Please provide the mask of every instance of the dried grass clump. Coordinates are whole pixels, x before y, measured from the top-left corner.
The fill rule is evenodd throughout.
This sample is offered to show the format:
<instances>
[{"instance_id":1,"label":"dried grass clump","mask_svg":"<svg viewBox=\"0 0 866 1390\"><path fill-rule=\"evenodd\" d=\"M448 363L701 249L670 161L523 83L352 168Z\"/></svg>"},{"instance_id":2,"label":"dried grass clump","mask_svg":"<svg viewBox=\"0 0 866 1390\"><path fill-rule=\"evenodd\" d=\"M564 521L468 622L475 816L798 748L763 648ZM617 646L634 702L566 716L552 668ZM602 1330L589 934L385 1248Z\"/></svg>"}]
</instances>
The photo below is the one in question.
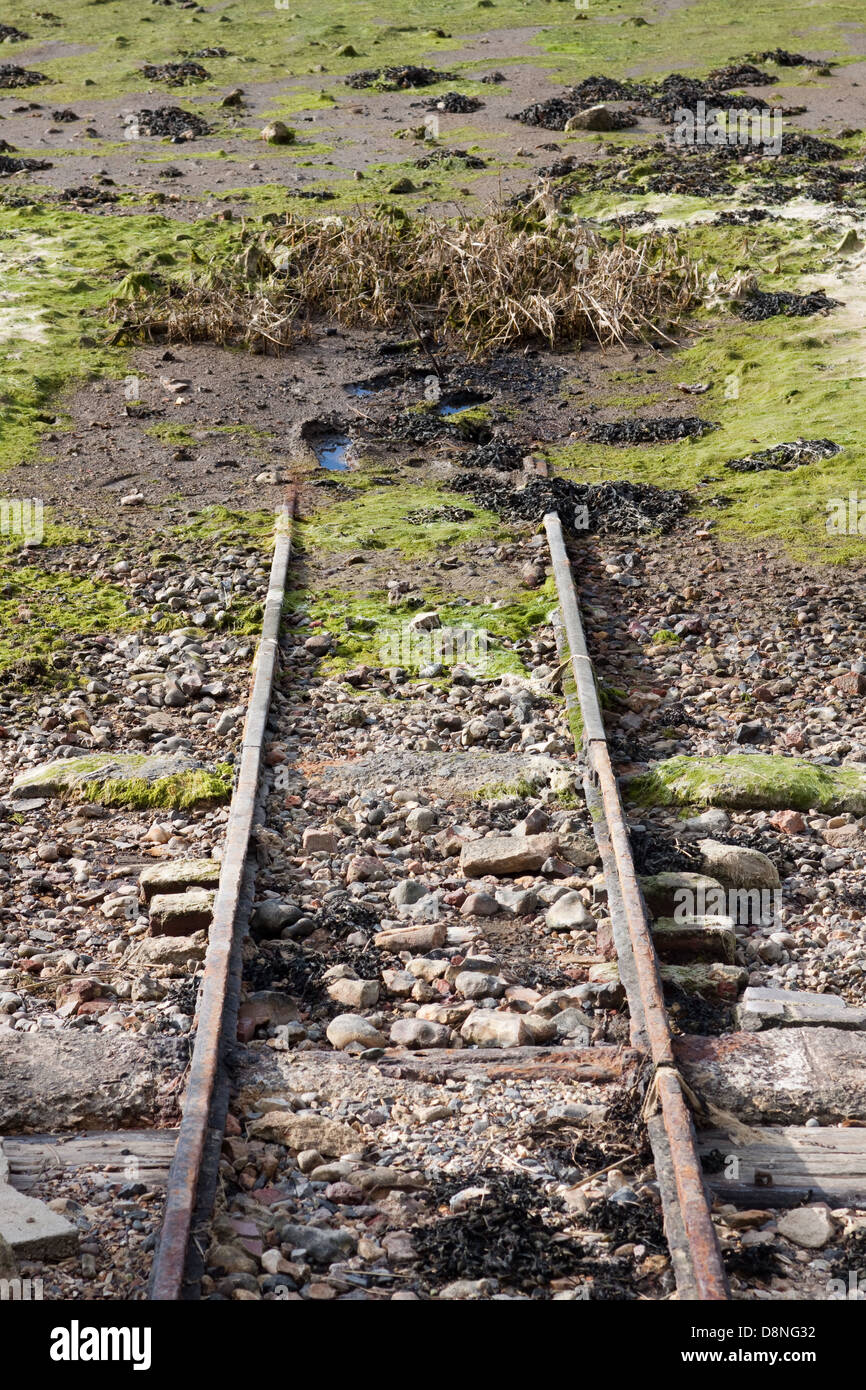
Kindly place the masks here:
<instances>
[{"instance_id":1,"label":"dried grass clump","mask_svg":"<svg viewBox=\"0 0 866 1390\"><path fill-rule=\"evenodd\" d=\"M444 222L383 209L309 220L293 214L258 238L245 231L241 251L230 264L215 265L189 283L163 283L154 291L115 299L112 311L122 336L243 343L263 351L288 348L317 315L353 327L394 329L423 326L474 354L522 343L543 342L552 347L591 337L605 345L662 334L699 298L699 273L673 240L649 235L636 246L606 243L575 218L558 218L541 196L519 214L500 209L487 216Z\"/></svg>"}]
</instances>

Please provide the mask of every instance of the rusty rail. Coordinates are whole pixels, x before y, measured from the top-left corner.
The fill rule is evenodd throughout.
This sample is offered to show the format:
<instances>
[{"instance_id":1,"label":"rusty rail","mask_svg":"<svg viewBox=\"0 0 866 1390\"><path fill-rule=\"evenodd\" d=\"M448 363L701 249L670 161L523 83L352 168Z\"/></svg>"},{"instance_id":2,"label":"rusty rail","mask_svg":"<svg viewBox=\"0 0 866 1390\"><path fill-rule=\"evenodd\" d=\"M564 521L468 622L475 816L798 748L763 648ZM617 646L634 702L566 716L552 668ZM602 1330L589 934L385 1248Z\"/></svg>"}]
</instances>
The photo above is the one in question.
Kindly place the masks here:
<instances>
[{"instance_id":1,"label":"rusty rail","mask_svg":"<svg viewBox=\"0 0 866 1390\"><path fill-rule=\"evenodd\" d=\"M201 1168L211 1120L211 1108L226 1038L226 1005L232 957L245 925L240 907L260 774L264 739L277 660L279 631L291 542L294 495L292 491L276 515L274 552L242 743L240 767L228 818L219 885L216 895L200 994L194 1043L178 1137L167 1183L165 1212L150 1282L149 1296L152 1301L174 1301L180 1298Z\"/></svg>"},{"instance_id":2,"label":"rusty rail","mask_svg":"<svg viewBox=\"0 0 866 1390\"><path fill-rule=\"evenodd\" d=\"M604 818L595 824L605 872L613 889L620 929L615 935L621 977L629 1002L633 1045L647 1050L653 1071L645 1109L663 1203L666 1229L680 1295L707 1301L727 1300L729 1292L714 1227L711 1218L691 1118L673 1053L655 950L631 853L625 817L609 753L592 665L586 646L576 589L558 513L551 511L544 518L565 636L583 722L583 751L587 766L587 791Z\"/></svg>"}]
</instances>

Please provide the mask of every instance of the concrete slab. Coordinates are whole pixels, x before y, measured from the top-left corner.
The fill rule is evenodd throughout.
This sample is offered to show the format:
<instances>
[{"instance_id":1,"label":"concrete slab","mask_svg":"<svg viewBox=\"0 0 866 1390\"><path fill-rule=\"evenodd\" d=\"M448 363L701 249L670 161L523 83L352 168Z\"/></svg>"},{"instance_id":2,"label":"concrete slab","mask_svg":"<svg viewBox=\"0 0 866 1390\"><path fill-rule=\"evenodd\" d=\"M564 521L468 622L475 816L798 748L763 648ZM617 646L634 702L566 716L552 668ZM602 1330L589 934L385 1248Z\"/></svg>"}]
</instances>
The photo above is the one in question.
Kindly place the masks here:
<instances>
[{"instance_id":1,"label":"concrete slab","mask_svg":"<svg viewBox=\"0 0 866 1390\"><path fill-rule=\"evenodd\" d=\"M8 1163L0 1146L0 1236L11 1248L16 1260L59 1260L74 1254L78 1249L79 1235L77 1228L43 1202L18 1191L5 1180L8 1175Z\"/></svg>"},{"instance_id":2,"label":"concrete slab","mask_svg":"<svg viewBox=\"0 0 866 1390\"><path fill-rule=\"evenodd\" d=\"M737 1007L736 1018L738 1027L745 1031L754 1032L773 1027L789 1027L818 1026L857 1030L866 1030L866 1009L850 1006L838 996L765 987L751 987L746 989Z\"/></svg>"}]
</instances>

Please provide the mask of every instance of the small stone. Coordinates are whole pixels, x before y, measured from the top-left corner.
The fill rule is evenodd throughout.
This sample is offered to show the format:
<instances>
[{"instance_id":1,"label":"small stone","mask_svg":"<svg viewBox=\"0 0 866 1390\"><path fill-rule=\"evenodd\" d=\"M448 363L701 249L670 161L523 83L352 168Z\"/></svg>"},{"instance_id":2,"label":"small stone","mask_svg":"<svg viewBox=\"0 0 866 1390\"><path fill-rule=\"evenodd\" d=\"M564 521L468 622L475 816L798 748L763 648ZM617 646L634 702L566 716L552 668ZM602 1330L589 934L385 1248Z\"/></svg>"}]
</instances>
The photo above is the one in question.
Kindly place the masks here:
<instances>
[{"instance_id":1,"label":"small stone","mask_svg":"<svg viewBox=\"0 0 866 1390\"><path fill-rule=\"evenodd\" d=\"M490 975L471 971L463 971L457 977L455 984L457 991L467 999L476 999L488 997L499 998L504 995L506 986L502 980Z\"/></svg>"},{"instance_id":2,"label":"small stone","mask_svg":"<svg viewBox=\"0 0 866 1390\"><path fill-rule=\"evenodd\" d=\"M394 954L404 951L420 954L443 947L446 939L446 927L441 921L414 927L390 928L376 934L373 939L375 947Z\"/></svg>"},{"instance_id":3,"label":"small stone","mask_svg":"<svg viewBox=\"0 0 866 1390\"><path fill-rule=\"evenodd\" d=\"M332 854L336 852L338 845L337 836L334 831L310 827L305 830L302 839L302 849L308 853L322 852Z\"/></svg>"},{"instance_id":4,"label":"small stone","mask_svg":"<svg viewBox=\"0 0 866 1390\"><path fill-rule=\"evenodd\" d=\"M430 892L426 884L412 879L406 879L401 881L389 892L389 899L395 905L399 907L412 905L424 898Z\"/></svg>"},{"instance_id":5,"label":"small stone","mask_svg":"<svg viewBox=\"0 0 866 1390\"><path fill-rule=\"evenodd\" d=\"M372 1008L377 1002L379 995L379 986L375 981L360 979L347 979L343 978L335 981L328 986L328 994L332 999L350 1009Z\"/></svg>"},{"instance_id":6,"label":"small stone","mask_svg":"<svg viewBox=\"0 0 866 1390\"><path fill-rule=\"evenodd\" d=\"M339 1050L344 1050L356 1043L364 1048L377 1048L386 1046L386 1038L369 1021L361 1016L347 1013L339 1015L330 1022L326 1030L326 1036L331 1045Z\"/></svg>"},{"instance_id":7,"label":"small stone","mask_svg":"<svg viewBox=\"0 0 866 1390\"><path fill-rule=\"evenodd\" d=\"M491 916L496 915L499 909L496 899L486 892L477 892L469 895L464 901L460 909L461 916Z\"/></svg>"},{"instance_id":8,"label":"small stone","mask_svg":"<svg viewBox=\"0 0 866 1390\"><path fill-rule=\"evenodd\" d=\"M777 1221L777 1233L804 1249L821 1249L836 1233L836 1224L828 1207L822 1203L794 1209L784 1213Z\"/></svg>"},{"instance_id":9,"label":"small stone","mask_svg":"<svg viewBox=\"0 0 866 1390\"><path fill-rule=\"evenodd\" d=\"M409 1048L447 1047L450 1039L450 1029L443 1024L416 1018L398 1020L391 1026L390 1039L391 1045Z\"/></svg>"},{"instance_id":10,"label":"small stone","mask_svg":"<svg viewBox=\"0 0 866 1390\"><path fill-rule=\"evenodd\" d=\"M522 1015L490 1010L475 1010L466 1020L460 1030L462 1036L469 1042L481 1047L499 1047L504 1048L521 1046L529 1041L529 1035Z\"/></svg>"},{"instance_id":11,"label":"small stone","mask_svg":"<svg viewBox=\"0 0 866 1390\"><path fill-rule=\"evenodd\" d=\"M267 143L280 144L290 144L296 141L296 132L279 120L275 120L267 124L261 131L260 138Z\"/></svg>"},{"instance_id":12,"label":"small stone","mask_svg":"<svg viewBox=\"0 0 866 1390\"><path fill-rule=\"evenodd\" d=\"M300 1151L297 1155L297 1160L298 1166L301 1172L306 1174L323 1165L325 1160L322 1154L317 1149L307 1149Z\"/></svg>"},{"instance_id":13,"label":"small stone","mask_svg":"<svg viewBox=\"0 0 866 1390\"><path fill-rule=\"evenodd\" d=\"M545 922L549 929L556 931L563 931L596 925L579 892L573 890L569 890L557 899L545 915Z\"/></svg>"},{"instance_id":14,"label":"small stone","mask_svg":"<svg viewBox=\"0 0 866 1390\"><path fill-rule=\"evenodd\" d=\"M740 846L726 844L710 839L703 839L699 844L704 871L726 887L734 889L777 888L781 885L778 871L768 856L756 850Z\"/></svg>"}]
</instances>

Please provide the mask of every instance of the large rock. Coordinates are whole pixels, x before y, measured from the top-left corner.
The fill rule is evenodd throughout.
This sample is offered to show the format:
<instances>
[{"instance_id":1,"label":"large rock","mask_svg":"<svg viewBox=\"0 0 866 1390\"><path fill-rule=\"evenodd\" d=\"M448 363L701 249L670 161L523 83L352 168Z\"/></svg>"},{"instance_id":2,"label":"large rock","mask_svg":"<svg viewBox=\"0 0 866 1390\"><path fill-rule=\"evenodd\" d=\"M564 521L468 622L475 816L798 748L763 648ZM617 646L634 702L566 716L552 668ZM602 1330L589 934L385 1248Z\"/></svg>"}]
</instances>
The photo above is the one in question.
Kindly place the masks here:
<instances>
[{"instance_id":1,"label":"large rock","mask_svg":"<svg viewBox=\"0 0 866 1390\"><path fill-rule=\"evenodd\" d=\"M341 1014L331 1021L326 1030L326 1035L331 1045L339 1050L343 1050L354 1045L366 1049L385 1047L386 1038L364 1017L352 1014Z\"/></svg>"},{"instance_id":2,"label":"large rock","mask_svg":"<svg viewBox=\"0 0 866 1390\"><path fill-rule=\"evenodd\" d=\"M551 930L561 931L595 926L595 921L586 906L579 892L570 889L556 900L545 915L545 923Z\"/></svg>"},{"instance_id":3,"label":"large rock","mask_svg":"<svg viewBox=\"0 0 866 1390\"><path fill-rule=\"evenodd\" d=\"M836 767L812 764L803 759L769 754L741 754L704 758L681 755L652 765L647 773L623 779L627 796L646 805L702 804L733 809L750 809L816 811L831 813L850 812L857 816L866 815L866 764L848 764Z\"/></svg>"},{"instance_id":4,"label":"large rock","mask_svg":"<svg viewBox=\"0 0 866 1390\"><path fill-rule=\"evenodd\" d=\"M41 797L54 798L82 793L89 787L105 788L108 783L133 781L145 783L150 786L167 778L195 772L213 772L214 768L183 755L160 755L91 753L81 757L56 760L21 773L12 784L10 795L13 799L23 800ZM201 800L213 800L212 793Z\"/></svg>"},{"instance_id":5,"label":"large rock","mask_svg":"<svg viewBox=\"0 0 866 1390\"><path fill-rule=\"evenodd\" d=\"M612 131L618 129L616 114L605 105L600 103L576 113L567 120L564 129L566 133L581 130L600 132Z\"/></svg>"},{"instance_id":6,"label":"large rock","mask_svg":"<svg viewBox=\"0 0 866 1390\"><path fill-rule=\"evenodd\" d=\"M348 1126L327 1116L296 1114L290 1111L271 1111L252 1121L248 1127L248 1133L251 1138L280 1144L293 1151L315 1150L326 1157L340 1157L344 1154L356 1152L362 1145L362 1140L358 1133Z\"/></svg>"},{"instance_id":7,"label":"large rock","mask_svg":"<svg viewBox=\"0 0 866 1390\"><path fill-rule=\"evenodd\" d=\"M144 869L139 877L139 893L142 901L148 903L157 894L181 893L190 888L216 889L219 882L221 865L213 859L195 859L191 860L175 860L150 866Z\"/></svg>"},{"instance_id":8,"label":"large rock","mask_svg":"<svg viewBox=\"0 0 866 1390\"><path fill-rule=\"evenodd\" d=\"M365 979L342 978L334 981L328 985L328 995L338 1003L350 1009L370 1008L377 1002L379 995L379 986L376 981Z\"/></svg>"},{"instance_id":9,"label":"large rock","mask_svg":"<svg viewBox=\"0 0 866 1390\"><path fill-rule=\"evenodd\" d=\"M209 927L212 919L215 894L205 889L191 889L187 892L155 895L150 901L149 920L149 930L152 935L189 936L198 931Z\"/></svg>"},{"instance_id":10,"label":"large rock","mask_svg":"<svg viewBox=\"0 0 866 1390\"><path fill-rule=\"evenodd\" d=\"M559 842L556 834L542 834L531 836L494 836L465 843L460 853L460 869L466 878L480 878L486 875L513 875L537 872L547 860L557 853Z\"/></svg>"},{"instance_id":11,"label":"large rock","mask_svg":"<svg viewBox=\"0 0 866 1390\"><path fill-rule=\"evenodd\" d=\"M261 131L260 138L267 143L276 144L290 144L296 141L296 132L278 119L268 123Z\"/></svg>"},{"instance_id":12,"label":"large rock","mask_svg":"<svg viewBox=\"0 0 866 1390\"><path fill-rule=\"evenodd\" d=\"M474 1010L461 1027L461 1035L469 1042L481 1047L493 1047L506 1048L524 1045L531 1040L522 1015L491 1010Z\"/></svg>"},{"instance_id":13,"label":"large rock","mask_svg":"<svg viewBox=\"0 0 866 1390\"><path fill-rule=\"evenodd\" d=\"M378 949L394 954L404 951L421 954L431 950L440 948L445 944L447 932L445 925L439 921L414 927L388 928L374 935L374 944Z\"/></svg>"},{"instance_id":14,"label":"large rock","mask_svg":"<svg viewBox=\"0 0 866 1390\"><path fill-rule=\"evenodd\" d=\"M158 975L164 972L171 974L193 968L204 959L207 949L207 934L203 930L187 936L145 936L137 939L124 955L124 963L152 970Z\"/></svg>"},{"instance_id":15,"label":"large rock","mask_svg":"<svg viewBox=\"0 0 866 1390\"><path fill-rule=\"evenodd\" d=\"M754 849L722 843L711 838L699 841L699 849L702 856L704 872L717 880L726 888L739 888L752 889L777 888L781 885L778 871L768 856Z\"/></svg>"},{"instance_id":16,"label":"large rock","mask_svg":"<svg viewBox=\"0 0 866 1390\"><path fill-rule=\"evenodd\" d=\"M398 1020L391 1026L390 1041L393 1046L411 1048L428 1048L449 1046L450 1029L440 1023L414 1017Z\"/></svg>"},{"instance_id":17,"label":"large rock","mask_svg":"<svg viewBox=\"0 0 866 1390\"><path fill-rule=\"evenodd\" d=\"M822 1248L834 1237L837 1227L829 1209L825 1204L816 1204L787 1211L777 1221L777 1233L803 1249L814 1250Z\"/></svg>"}]
</instances>

